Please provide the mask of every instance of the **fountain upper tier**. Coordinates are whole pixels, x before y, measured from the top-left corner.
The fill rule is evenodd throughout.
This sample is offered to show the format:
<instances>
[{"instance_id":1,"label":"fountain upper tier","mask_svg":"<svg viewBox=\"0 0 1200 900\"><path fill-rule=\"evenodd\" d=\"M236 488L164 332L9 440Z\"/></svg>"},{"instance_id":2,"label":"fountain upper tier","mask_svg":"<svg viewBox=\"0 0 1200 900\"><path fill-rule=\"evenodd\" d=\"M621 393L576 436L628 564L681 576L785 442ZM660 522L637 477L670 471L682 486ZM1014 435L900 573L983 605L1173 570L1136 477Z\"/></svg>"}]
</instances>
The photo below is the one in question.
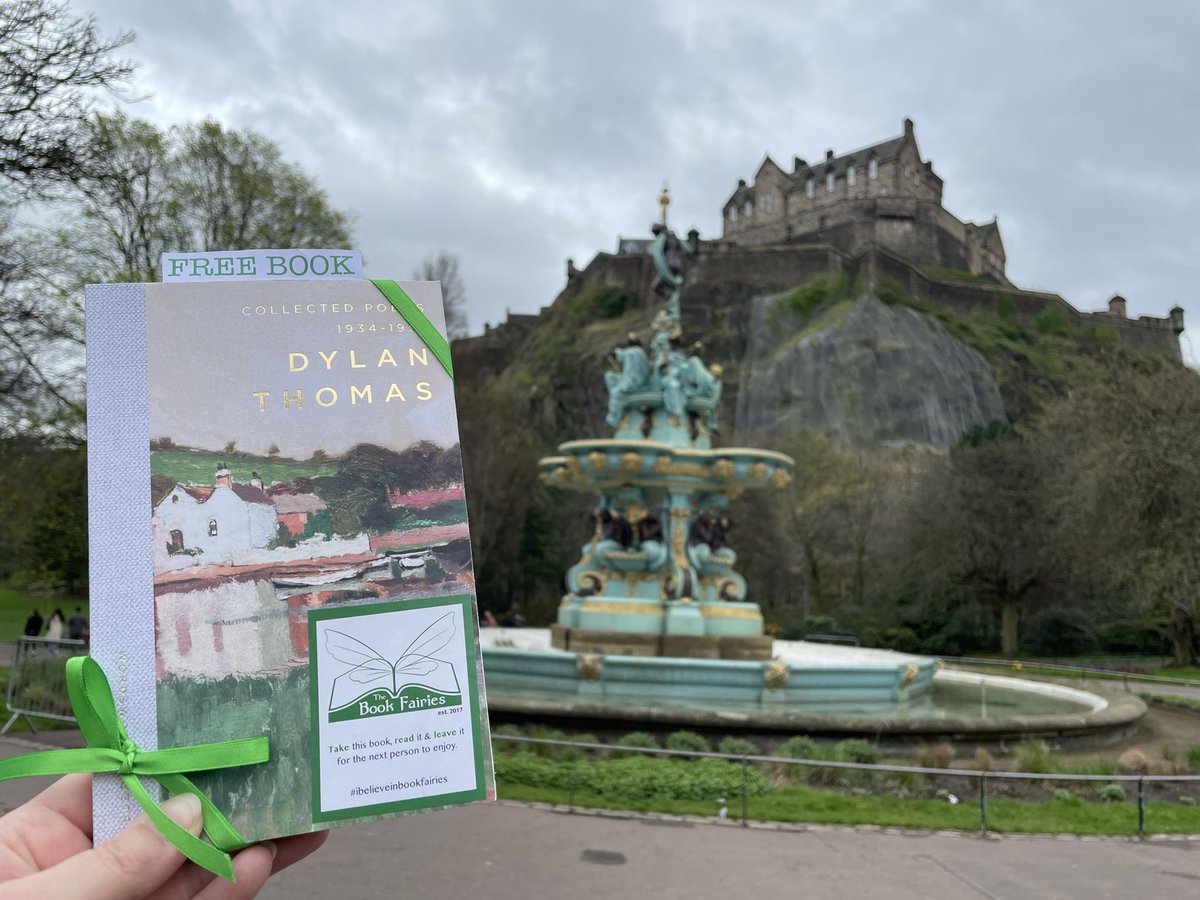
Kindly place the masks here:
<instances>
[{"instance_id":1,"label":"fountain upper tier","mask_svg":"<svg viewBox=\"0 0 1200 900\"><path fill-rule=\"evenodd\" d=\"M770 486L781 488L790 483L794 464L790 457L773 451L751 448L694 449L646 439L613 438L569 441L557 447L561 455L543 458L539 464L543 479L547 483L578 490L606 492L637 486L652 493L667 492L710 495L702 506L722 506L723 500L745 489Z\"/></svg>"}]
</instances>

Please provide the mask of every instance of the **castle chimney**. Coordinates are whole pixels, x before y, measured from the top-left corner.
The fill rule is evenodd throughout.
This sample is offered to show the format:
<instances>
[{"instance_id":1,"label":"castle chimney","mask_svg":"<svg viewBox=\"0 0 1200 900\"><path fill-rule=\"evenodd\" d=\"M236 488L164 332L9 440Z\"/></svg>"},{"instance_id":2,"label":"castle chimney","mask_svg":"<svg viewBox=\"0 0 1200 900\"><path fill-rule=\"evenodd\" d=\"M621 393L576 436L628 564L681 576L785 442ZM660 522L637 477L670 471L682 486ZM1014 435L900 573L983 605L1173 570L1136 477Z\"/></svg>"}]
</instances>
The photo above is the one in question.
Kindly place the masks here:
<instances>
[{"instance_id":1,"label":"castle chimney","mask_svg":"<svg viewBox=\"0 0 1200 900\"><path fill-rule=\"evenodd\" d=\"M807 166L806 160L798 156L794 156L794 173L797 173L801 170Z\"/></svg>"},{"instance_id":2,"label":"castle chimney","mask_svg":"<svg viewBox=\"0 0 1200 900\"><path fill-rule=\"evenodd\" d=\"M1123 318L1127 318L1126 301L1120 294L1115 294L1108 302L1109 313L1116 317Z\"/></svg>"},{"instance_id":3,"label":"castle chimney","mask_svg":"<svg viewBox=\"0 0 1200 900\"><path fill-rule=\"evenodd\" d=\"M214 485L223 485L232 488L233 482L231 474L224 462L220 463L215 475Z\"/></svg>"},{"instance_id":4,"label":"castle chimney","mask_svg":"<svg viewBox=\"0 0 1200 900\"><path fill-rule=\"evenodd\" d=\"M745 179L738 179L738 188L741 189L745 188L747 185Z\"/></svg>"},{"instance_id":5,"label":"castle chimney","mask_svg":"<svg viewBox=\"0 0 1200 900\"><path fill-rule=\"evenodd\" d=\"M263 483L260 475L255 471L253 471L249 483L253 487L263 491Z\"/></svg>"},{"instance_id":6,"label":"castle chimney","mask_svg":"<svg viewBox=\"0 0 1200 900\"><path fill-rule=\"evenodd\" d=\"M912 137L914 134L914 124L912 119L907 117L903 120L904 134L907 137Z\"/></svg>"},{"instance_id":7,"label":"castle chimney","mask_svg":"<svg viewBox=\"0 0 1200 900\"><path fill-rule=\"evenodd\" d=\"M826 154L826 162L832 161L834 158L834 149L827 149Z\"/></svg>"},{"instance_id":8,"label":"castle chimney","mask_svg":"<svg viewBox=\"0 0 1200 900\"><path fill-rule=\"evenodd\" d=\"M699 253L700 237L698 230L694 227L687 232L687 242L694 255Z\"/></svg>"}]
</instances>

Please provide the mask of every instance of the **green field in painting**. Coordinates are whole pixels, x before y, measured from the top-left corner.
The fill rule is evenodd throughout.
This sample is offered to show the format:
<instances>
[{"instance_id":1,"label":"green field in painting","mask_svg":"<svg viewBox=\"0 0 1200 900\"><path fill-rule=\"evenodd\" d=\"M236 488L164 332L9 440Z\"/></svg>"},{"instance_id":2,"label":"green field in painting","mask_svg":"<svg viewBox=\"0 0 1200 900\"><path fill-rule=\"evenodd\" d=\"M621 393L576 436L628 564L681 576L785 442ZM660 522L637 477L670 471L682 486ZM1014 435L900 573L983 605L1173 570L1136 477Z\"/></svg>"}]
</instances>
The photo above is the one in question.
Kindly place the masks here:
<instances>
[{"instance_id":1,"label":"green field in painting","mask_svg":"<svg viewBox=\"0 0 1200 900\"><path fill-rule=\"evenodd\" d=\"M243 484L248 483L256 471L266 484L291 481L301 477L316 477L336 474L337 462L330 460L310 460L300 461L282 458L272 458L237 452L230 454L199 450L174 449L170 450L155 450L151 452L151 475L166 475L181 484L212 484L218 467L223 464L228 467L234 482Z\"/></svg>"},{"instance_id":2,"label":"green field in painting","mask_svg":"<svg viewBox=\"0 0 1200 900\"><path fill-rule=\"evenodd\" d=\"M200 681L170 676L157 684L159 747L172 747L269 735L271 760L261 765L194 774L191 779L208 795L249 842L311 830L311 793L309 683L307 667L294 667L281 675L236 676Z\"/></svg>"}]
</instances>

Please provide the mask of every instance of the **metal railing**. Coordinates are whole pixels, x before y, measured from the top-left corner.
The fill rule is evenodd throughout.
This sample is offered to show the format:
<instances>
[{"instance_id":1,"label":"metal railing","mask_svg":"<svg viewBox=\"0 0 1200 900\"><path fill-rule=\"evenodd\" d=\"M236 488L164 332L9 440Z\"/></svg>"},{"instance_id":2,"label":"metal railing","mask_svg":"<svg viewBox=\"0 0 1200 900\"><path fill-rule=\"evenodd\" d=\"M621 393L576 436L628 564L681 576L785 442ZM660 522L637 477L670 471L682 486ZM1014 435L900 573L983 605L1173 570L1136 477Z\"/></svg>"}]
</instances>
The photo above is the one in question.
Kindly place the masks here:
<instances>
[{"instance_id":1,"label":"metal railing","mask_svg":"<svg viewBox=\"0 0 1200 900\"><path fill-rule=\"evenodd\" d=\"M494 741L568 747L576 749L688 758L715 758L741 764L742 770L740 805L740 820L743 827L748 827L748 766L761 763L805 766L817 768L969 778L977 781L980 807L980 835L988 835L988 782L993 779L1044 782L1092 782L1136 784L1137 834L1141 839L1147 835L1145 789L1147 784L1168 782L1179 783L1200 783L1200 775L1115 775L989 771L974 769L939 768L782 757L766 755L734 755L708 751L687 751L662 748L641 748L607 744L507 735L491 734ZM573 811L575 804L575 759L569 759L568 808Z\"/></svg>"},{"instance_id":2,"label":"metal railing","mask_svg":"<svg viewBox=\"0 0 1200 900\"><path fill-rule=\"evenodd\" d=\"M86 641L61 638L55 639L23 636L17 641L6 692L6 708L11 715L7 722L0 730L0 734L7 733L18 718L24 718L31 731L37 733L31 718L43 718L74 722L65 679L65 662L68 657L87 654Z\"/></svg>"},{"instance_id":3,"label":"metal railing","mask_svg":"<svg viewBox=\"0 0 1200 900\"><path fill-rule=\"evenodd\" d=\"M1077 675L1121 682L1140 681L1171 685L1200 688L1200 681L1183 678L1178 678L1097 666L1083 666L1031 660L1001 659L982 657L965 657L941 656L942 660L948 663L978 666L990 666L1010 669L1018 675L1025 673L1029 670L1048 670L1066 675Z\"/></svg>"}]
</instances>

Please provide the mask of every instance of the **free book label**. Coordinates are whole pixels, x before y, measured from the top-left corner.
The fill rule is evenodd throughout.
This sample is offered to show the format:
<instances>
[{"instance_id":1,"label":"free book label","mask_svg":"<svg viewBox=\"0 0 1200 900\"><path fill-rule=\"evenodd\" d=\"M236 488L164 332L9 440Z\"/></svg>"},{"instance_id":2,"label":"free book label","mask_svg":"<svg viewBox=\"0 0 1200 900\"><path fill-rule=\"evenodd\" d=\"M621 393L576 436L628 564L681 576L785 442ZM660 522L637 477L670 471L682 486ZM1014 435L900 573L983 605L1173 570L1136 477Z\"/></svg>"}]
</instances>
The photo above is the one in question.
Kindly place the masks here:
<instances>
[{"instance_id":1,"label":"free book label","mask_svg":"<svg viewBox=\"0 0 1200 900\"><path fill-rule=\"evenodd\" d=\"M470 802L485 799L483 752L477 724L479 713L471 597L456 596L310 610L308 615L313 741L313 822L319 822Z\"/></svg>"}]
</instances>

